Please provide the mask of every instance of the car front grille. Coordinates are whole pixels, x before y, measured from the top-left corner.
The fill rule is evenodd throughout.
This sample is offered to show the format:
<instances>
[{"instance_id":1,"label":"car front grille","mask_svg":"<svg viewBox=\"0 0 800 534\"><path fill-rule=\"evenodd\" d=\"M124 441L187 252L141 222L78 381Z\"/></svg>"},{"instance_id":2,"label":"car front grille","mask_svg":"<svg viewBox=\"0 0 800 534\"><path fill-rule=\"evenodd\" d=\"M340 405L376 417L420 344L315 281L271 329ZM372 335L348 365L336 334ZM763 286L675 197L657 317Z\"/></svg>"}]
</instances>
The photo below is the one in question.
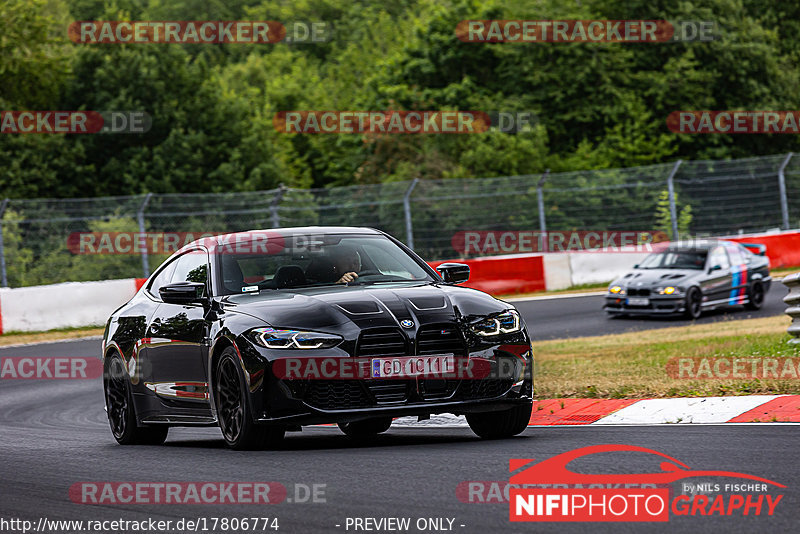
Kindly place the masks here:
<instances>
[{"instance_id":1,"label":"car front grille","mask_svg":"<svg viewBox=\"0 0 800 534\"><path fill-rule=\"evenodd\" d=\"M304 401L313 407L324 410L356 409L370 406L374 404L360 382L352 380L309 380L306 386L304 394Z\"/></svg>"},{"instance_id":2,"label":"car front grille","mask_svg":"<svg viewBox=\"0 0 800 534\"><path fill-rule=\"evenodd\" d=\"M512 381L507 379L461 380L436 378L418 379L384 379L346 380L310 380L290 385L295 397L302 400L311 407L324 410L344 410L450 399L471 400L498 397L507 392L512 386ZM396 328L379 328L363 330L356 345L356 356L362 358L438 355L452 354L458 359L468 357L466 343L457 325L442 323L422 326L417 333L415 345L411 345L403 332Z\"/></svg>"},{"instance_id":3,"label":"car front grille","mask_svg":"<svg viewBox=\"0 0 800 534\"><path fill-rule=\"evenodd\" d=\"M467 357L466 345L459 329L454 324L442 323L422 326L417 335L417 355L440 355L453 354L457 359ZM420 397L426 400L442 400L452 397L458 385L458 380L450 379L427 378L419 380L419 390Z\"/></svg>"},{"instance_id":4,"label":"car front grille","mask_svg":"<svg viewBox=\"0 0 800 534\"><path fill-rule=\"evenodd\" d=\"M417 355L455 354L458 358L466 356L466 346L459 330L455 325L447 324L434 324L421 327L417 335Z\"/></svg>"},{"instance_id":5,"label":"car front grille","mask_svg":"<svg viewBox=\"0 0 800 534\"><path fill-rule=\"evenodd\" d=\"M482 399L498 397L506 393L512 387L513 383L513 379L484 379L480 380L463 380L459 386L457 395L459 399L466 400Z\"/></svg>"},{"instance_id":6,"label":"car front grille","mask_svg":"<svg viewBox=\"0 0 800 534\"><path fill-rule=\"evenodd\" d=\"M639 288L641 289L633 288L628 288L627 291L627 295L630 296L650 296L651 290L650 292L650 289Z\"/></svg>"},{"instance_id":7,"label":"car front grille","mask_svg":"<svg viewBox=\"0 0 800 534\"><path fill-rule=\"evenodd\" d=\"M381 328L379 329L372 329L362 332L358 342L356 352L358 357L379 357L404 356L408 354L407 349L407 340L400 330L393 328Z\"/></svg>"}]
</instances>

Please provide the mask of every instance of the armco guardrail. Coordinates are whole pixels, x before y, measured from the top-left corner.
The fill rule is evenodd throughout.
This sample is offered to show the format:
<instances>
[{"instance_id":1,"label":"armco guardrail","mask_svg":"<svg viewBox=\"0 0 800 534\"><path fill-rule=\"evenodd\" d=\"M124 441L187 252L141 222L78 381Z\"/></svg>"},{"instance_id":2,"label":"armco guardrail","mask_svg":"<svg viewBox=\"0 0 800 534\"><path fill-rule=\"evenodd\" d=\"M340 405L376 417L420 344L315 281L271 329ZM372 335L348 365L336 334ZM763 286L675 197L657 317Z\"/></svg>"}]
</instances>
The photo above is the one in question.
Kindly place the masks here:
<instances>
[{"instance_id":1,"label":"armco guardrail","mask_svg":"<svg viewBox=\"0 0 800 534\"><path fill-rule=\"evenodd\" d=\"M795 273L785 277L782 283L789 288L789 294L782 300L790 306L784 312L792 318L792 323L788 329L788 333L795 337L789 343L800 343L800 273Z\"/></svg>"}]
</instances>

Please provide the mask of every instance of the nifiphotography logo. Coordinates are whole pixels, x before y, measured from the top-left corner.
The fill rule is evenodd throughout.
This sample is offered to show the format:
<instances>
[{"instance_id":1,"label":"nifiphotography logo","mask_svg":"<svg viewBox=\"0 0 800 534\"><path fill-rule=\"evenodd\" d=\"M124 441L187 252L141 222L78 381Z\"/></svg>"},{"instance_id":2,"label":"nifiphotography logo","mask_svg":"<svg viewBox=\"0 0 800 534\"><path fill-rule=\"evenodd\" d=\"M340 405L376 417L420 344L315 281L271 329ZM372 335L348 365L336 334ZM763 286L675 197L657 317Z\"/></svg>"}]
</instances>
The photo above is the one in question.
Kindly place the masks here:
<instances>
[{"instance_id":1,"label":"nifiphotography logo","mask_svg":"<svg viewBox=\"0 0 800 534\"><path fill-rule=\"evenodd\" d=\"M668 522L671 514L677 516L772 516L784 494L767 493L771 488L786 488L782 484L757 476L731 471L695 470L678 460L658 451L638 446L607 444L576 449L539 462L528 459L510 459L510 471L515 473L510 478L509 500L510 512L509 519L513 522L579 522L583 521L604 522ZM645 453L661 457L660 472L629 474L584 474L568 470L567 465L577 459L600 453L609 452ZM680 492L670 492L670 484L692 478L695 482L680 482Z\"/></svg>"}]
</instances>

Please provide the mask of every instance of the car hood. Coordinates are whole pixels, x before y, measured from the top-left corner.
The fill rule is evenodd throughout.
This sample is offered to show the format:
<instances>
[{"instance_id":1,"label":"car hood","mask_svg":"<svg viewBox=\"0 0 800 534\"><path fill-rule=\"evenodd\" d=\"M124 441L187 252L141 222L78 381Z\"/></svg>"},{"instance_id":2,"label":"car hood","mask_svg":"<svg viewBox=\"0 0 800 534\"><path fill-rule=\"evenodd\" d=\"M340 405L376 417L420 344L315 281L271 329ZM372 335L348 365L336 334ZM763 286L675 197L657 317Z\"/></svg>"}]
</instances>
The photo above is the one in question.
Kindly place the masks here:
<instances>
[{"instance_id":1,"label":"car hood","mask_svg":"<svg viewBox=\"0 0 800 534\"><path fill-rule=\"evenodd\" d=\"M700 270L667 269L636 269L613 281L611 285L618 285L628 288L648 288L660 286L679 286L687 284L695 278L704 272Z\"/></svg>"},{"instance_id":2,"label":"car hood","mask_svg":"<svg viewBox=\"0 0 800 534\"><path fill-rule=\"evenodd\" d=\"M222 301L225 311L248 314L275 327L298 329L319 329L340 328L344 325L353 325L362 328L402 326L402 321L411 321L416 325L472 319L506 310L514 307L478 290L433 283L398 283L360 286L332 286L286 290L263 290L257 294L244 294L224 297Z\"/></svg>"}]
</instances>

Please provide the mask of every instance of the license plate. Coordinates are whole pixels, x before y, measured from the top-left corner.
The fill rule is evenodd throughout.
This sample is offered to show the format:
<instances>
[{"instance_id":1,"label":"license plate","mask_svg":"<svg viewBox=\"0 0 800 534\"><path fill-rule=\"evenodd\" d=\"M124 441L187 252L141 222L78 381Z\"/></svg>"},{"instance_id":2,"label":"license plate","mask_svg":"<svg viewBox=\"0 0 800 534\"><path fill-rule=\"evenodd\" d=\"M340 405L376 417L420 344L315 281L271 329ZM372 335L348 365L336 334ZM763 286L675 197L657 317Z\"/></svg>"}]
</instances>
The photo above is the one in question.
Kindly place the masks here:
<instances>
[{"instance_id":1,"label":"license plate","mask_svg":"<svg viewBox=\"0 0 800 534\"><path fill-rule=\"evenodd\" d=\"M430 356L396 357L390 358L376 358L371 360L371 377L376 378L398 378L422 376L436 376L453 373L455 369L455 355L432 355Z\"/></svg>"},{"instance_id":2,"label":"license plate","mask_svg":"<svg viewBox=\"0 0 800 534\"><path fill-rule=\"evenodd\" d=\"M630 306L645 306L649 305L649 298L628 298L626 304Z\"/></svg>"}]
</instances>

